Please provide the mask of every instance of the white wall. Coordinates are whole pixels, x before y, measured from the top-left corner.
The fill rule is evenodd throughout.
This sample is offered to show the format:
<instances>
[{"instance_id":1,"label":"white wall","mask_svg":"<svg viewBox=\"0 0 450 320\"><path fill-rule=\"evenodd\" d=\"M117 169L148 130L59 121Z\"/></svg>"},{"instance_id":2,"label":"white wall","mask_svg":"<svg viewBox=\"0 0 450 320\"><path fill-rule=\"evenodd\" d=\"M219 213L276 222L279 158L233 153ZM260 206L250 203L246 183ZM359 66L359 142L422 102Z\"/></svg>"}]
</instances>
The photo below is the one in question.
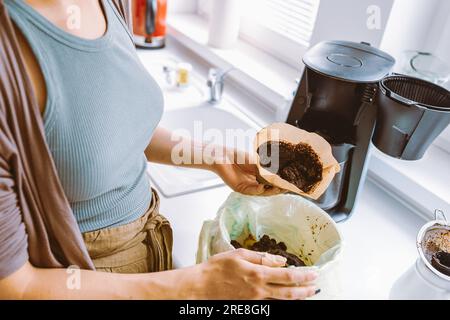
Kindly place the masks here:
<instances>
[{"instance_id":1,"label":"white wall","mask_svg":"<svg viewBox=\"0 0 450 320\"><path fill-rule=\"evenodd\" d=\"M438 42L437 41L437 46L435 50L434 49L435 54L445 61L450 65L450 1L446 1L445 5L447 7L444 12L445 14L445 22L437 32L439 32L440 38ZM444 84L446 88L450 90L450 82ZM450 128L447 135L450 142Z\"/></svg>"},{"instance_id":2,"label":"white wall","mask_svg":"<svg viewBox=\"0 0 450 320\"><path fill-rule=\"evenodd\" d=\"M197 12L197 0L168 0L168 9L169 13L193 13Z\"/></svg>"},{"instance_id":3,"label":"white wall","mask_svg":"<svg viewBox=\"0 0 450 320\"><path fill-rule=\"evenodd\" d=\"M428 46L429 50L445 61L450 65L450 1L446 0L441 0L441 4L435 17L433 27L429 34L434 36L428 38L429 42ZM450 82L449 82L444 86L450 90ZM447 133L450 141L450 127Z\"/></svg>"},{"instance_id":4,"label":"white wall","mask_svg":"<svg viewBox=\"0 0 450 320\"><path fill-rule=\"evenodd\" d=\"M386 28L386 31L381 45L381 49L390 53L399 61L402 57L402 52L406 50L413 50L424 51L433 53L450 64L450 1L446 0L395 0ZM395 71L400 71L398 63ZM450 84L446 85L450 88Z\"/></svg>"},{"instance_id":5,"label":"white wall","mask_svg":"<svg viewBox=\"0 0 450 320\"><path fill-rule=\"evenodd\" d=\"M437 55L449 63L450 63L450 8L447 10L447 19L445 23L441 27L439 31L440 37L439 41L435 50L434 50ZM450 3L450 1L446 4L450 7Z\"/></svg>"},{"instance_id":6,"label":"white wall","mask_svg":"<svg viewBox=\"0 0 450 320\"><path fill-rule=\"evenodd\" d=\"M432 52L433 52L442 58L450 63L450 1L446 0L439 0L436 7L436 12L432 20L432 25L429 33L427 39L427 49Z\"/></svg>"},{"instance_id":7,"label":"white wall","mask_svg":"<svg viewBox=\"0 0 450 320\"><path fill-rule=\"evenodd\" d=\"M315 29L311 41L313 45L321 41L328 40L344 40L358 42L369 42L372 46L377 47L380 45L392 6L394 0L321 0ZM380 21L379 28L372 29L367 27L367 23L371 16L366 10L373 5L377 6L380 10Z\"/></svg>"},{"instance_id":8,"label":"white wall","mask_svg":"<svg viewBox=\"0 0 450 320\"><path fill-rule=\"evenodd\" d=\"M388 52L397 58L399 58L404 50L415 50L428 51L432 49L432 45L436 40L436 35L431 32L433 25L433 21L436 17L437 10L441 4L441 0L395 0L386 28L386 31L380 48Z\"/></svg>"}]
</instances>

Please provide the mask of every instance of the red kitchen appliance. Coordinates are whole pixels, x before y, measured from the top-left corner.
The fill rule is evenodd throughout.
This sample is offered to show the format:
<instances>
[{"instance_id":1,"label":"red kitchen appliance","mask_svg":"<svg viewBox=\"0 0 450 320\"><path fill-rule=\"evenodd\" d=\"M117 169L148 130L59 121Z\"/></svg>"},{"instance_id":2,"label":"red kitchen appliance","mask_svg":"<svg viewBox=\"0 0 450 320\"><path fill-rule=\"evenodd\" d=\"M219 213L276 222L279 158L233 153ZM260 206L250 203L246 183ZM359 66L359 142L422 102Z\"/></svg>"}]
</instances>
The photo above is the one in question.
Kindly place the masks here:
<instances>
[{"instance_id":1,"label":"red kitchen appliance","mask_svg":"<svg viewBox=\"0 0 450 320\"><path fill-rule=\"evenodd\" d=\"M133 31L135 46L143 48L162 48L165 46L166 28L167 6L167 0L132 0L132 5L131 7L133 19Z\"/></svg>"}]
</instances>

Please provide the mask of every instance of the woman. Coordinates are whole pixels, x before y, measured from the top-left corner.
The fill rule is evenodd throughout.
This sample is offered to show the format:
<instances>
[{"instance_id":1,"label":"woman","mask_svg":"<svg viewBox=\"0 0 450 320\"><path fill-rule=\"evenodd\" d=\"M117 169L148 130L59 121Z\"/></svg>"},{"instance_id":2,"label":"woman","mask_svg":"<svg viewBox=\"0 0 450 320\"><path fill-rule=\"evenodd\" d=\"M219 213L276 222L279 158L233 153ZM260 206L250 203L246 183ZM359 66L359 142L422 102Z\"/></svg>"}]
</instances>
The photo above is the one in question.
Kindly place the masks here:
<instances>
[{"instance_id":1,"label":"woman","mask_svg":"<svg viewBox=\"0 0 450 320\"><path fill-rule=\"evenodd\" d=\"M117 7L112 0L47 0L3 0L14 25L21 54L42 118L45 136L58 176L95 269L79 271L80 285L74 290L67 283L67 269L37 267L27 260L9 267L2 241L8 241L0 236L0 298L84 298L191 299L302 299L315 294L315 273L282 268L286 262L284 258L241 249L217 255L205 263L183 269L171 270L171 231L167 221L158 212L158 196L151 189L145 171L147 161L173 165L170 152L174 146L168 131L157 127L163 108L162 95L153 79L145 72L137 57L129 33ZM221 177L233 190L247 194L264 196L279 193L278 189L265 187L256 181L256 168L247 159L246 164L236 164L237 151L227 150L224 157L213 156L202 164L184 165L212 171ZM0 216L0 230L14 238L19 232ZM202 144L184 140L190 151L201 150ZM68 13L79 13L80 23L68 23ZM50 237L50 241L64 246L64 236ZM9 188L6 184L0 186L2 190ZM35 250L35 246L29 246L28 251Z\"/></svg>"}]
</instances>

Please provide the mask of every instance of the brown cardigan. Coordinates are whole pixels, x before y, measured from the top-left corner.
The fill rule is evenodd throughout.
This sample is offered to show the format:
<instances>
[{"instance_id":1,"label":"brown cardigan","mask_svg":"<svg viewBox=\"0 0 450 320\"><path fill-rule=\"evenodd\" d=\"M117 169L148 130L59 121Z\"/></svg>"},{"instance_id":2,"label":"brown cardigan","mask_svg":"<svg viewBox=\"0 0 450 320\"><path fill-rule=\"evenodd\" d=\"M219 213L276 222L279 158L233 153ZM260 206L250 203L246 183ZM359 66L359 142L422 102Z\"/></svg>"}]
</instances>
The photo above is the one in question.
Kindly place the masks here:
<instances>
[{"instance_id":1,"label":"brown cardigan","mask_svg":"<svg viewBox=\"0 0 450 320\"><path fill-rule=\"evenodd\" d=\"M45 140L43 122L30 80L27 76L15 33L12 24L2 0L0 0L0 279L4 278L16 271L28 261L36 267L47 268L59 268L74 265L84 269L95 269L88 254L79 229L59 180L53 160ZM127 0L113 0L122 15L129 22L129 8Z\"/></svg>"}]
</instances>

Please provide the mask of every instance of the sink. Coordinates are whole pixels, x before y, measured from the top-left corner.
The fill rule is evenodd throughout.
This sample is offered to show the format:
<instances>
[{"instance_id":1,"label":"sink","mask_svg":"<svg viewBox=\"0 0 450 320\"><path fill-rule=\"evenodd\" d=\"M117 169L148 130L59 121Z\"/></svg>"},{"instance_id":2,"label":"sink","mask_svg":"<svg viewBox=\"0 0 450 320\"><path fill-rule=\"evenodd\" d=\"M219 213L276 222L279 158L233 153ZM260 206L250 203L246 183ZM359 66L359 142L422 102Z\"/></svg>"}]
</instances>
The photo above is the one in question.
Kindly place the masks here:
<instances>
[{"instance_id":1,"label":"sink","mask_svg":"<svg viewBox=\"0 0 450 320\"><path fill-rule=\"evenodd\" d=\"M138 52L144 66L156 81L163 91L165 102L165 109L160 126L170 130L180 136L188 136L197 141L212 142L249 151L252 147L254 137L260 127L243 113L230 101L225 96L221 103L213 105L207 102L206 87L206 80L194 72L191 73L191 82L188 87L180 88L169 86L166 81L166 75L163 70L164 66L175 68L179 61L176 57L169 54L156 54L152 52L142 50ZM215 174L205 170L194 169L149 163L147 171L153 183L165 197L173 197L222 185L224 184ZM245 137L243 143L236 145L232 138L238 137ZM228 135L229 140L225 139Z\"/></svg>"},{"instance_id":2,"label":"sink","mask_svg":"<svg viewBox=\"0 0 450 320\"><path fill-rule=\"evenodd\" d=\"M189 137L194 140L217 144L224 144L230 147L236 147L240 149L249 151L259 126L243 114L231 103L225 100L218 105L212 105L206 102L202 102L196 106L171 110L164 113L160 126L168 129L180 136ZM153 183L165 197L173 197L193 192L223 185L223 181L213 173L205 170L178 167L149 163L148 168L148 172ZM236 144L236 137L241 137L240 143Z\"/></svg>"}]
</instances>

